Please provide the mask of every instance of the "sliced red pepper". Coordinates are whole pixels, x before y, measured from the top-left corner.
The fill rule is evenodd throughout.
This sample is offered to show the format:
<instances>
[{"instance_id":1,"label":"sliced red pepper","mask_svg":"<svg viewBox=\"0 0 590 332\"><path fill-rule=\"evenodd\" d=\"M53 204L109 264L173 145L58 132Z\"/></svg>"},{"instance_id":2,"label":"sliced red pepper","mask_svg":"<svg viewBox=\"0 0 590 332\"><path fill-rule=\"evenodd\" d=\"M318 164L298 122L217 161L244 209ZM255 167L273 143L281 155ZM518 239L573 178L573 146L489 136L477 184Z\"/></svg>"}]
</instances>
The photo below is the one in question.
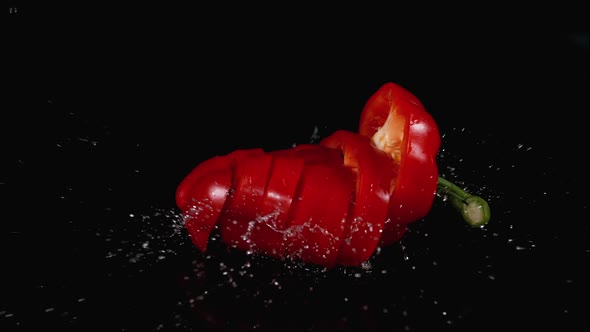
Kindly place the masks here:
<instances>
[{"instance_id":1,"label":"sliced red pepper","mask_svg":"<svg viewBox=\"0 0 590 332\"><path fill-rule=\"evenodd\" d=\"M414 95L397 84L387 83L370 97L363 109L360 120L359 133L372 139L374 145L381 150L389 154L396 164L395 168L397 173L390 200L388 216L389 220L385 226L382 237L383 244L388 245L398 240L405 230L405 224L418 220L426 215L432 206L438 181L438 170L435 159L440 145L440 136L438 128L432 116L426 112L423 105Z\"/></svg>"},{"instance_id":2,"label":"sliced red pepper","mask_svg":"<svg viewBox=\"0 0 590 332\"><path fill-rule=\"evenodd\" d=\"M215 157L200 164L184 179L177 189L176 202L183 212L190 237L200 250L205 251L210 233L219 222L223 240L230 246L244 250L265 253L279 258L289 257L329 267L339 264L356 266L369 259L379 245L388 245L400 239L406 230L408 223L419 220L430 210L438 185L453 195L453 205L459 209L466 221L475 226L485 224L489 219L489 207L485 201L464 191L438 176L435 158L440 146L440 135L435 122L415 96L398 85L388 82L369 99L362 111L358 134L341 129L317 144L299 144L293 148L266 153L261 149L239 150L222 157Z\"/></svg>"},{"instance_id":3,"label":"sliced red pepper","mask_svg":"<svg viewBox=\"0 0 590 332\"><path fill-rule=\"evenodd\" d=\"M344 231L344 240L340 248L339 262L345 265L357 265L369 259L378 245L387 215L390 197L390 190L394 177L392 160L388 155L371 145L370 138L351 132L340 130L322 140L319 144L332 148L341 150L344 156L344 165L352 169L356 174L356 184L354 202L347 217L347 224Z\"/></svg>"},{"instance_id":4,"label":"sliced red pepper","mask_svg":"<svg viewBox=\"0 0 590 332\"><path fill-rule=\"evenodd\" d=\"M209 159L198 166L179 185L176 196L177 203L187 216L186 222L193 240L202 251L206 248L205 240L219 218L223 239L230 245L245 250L255 250L281 257L285 254L298 255L305 260L329 266L336 261L346 265L357 265L369 258L380 240L385 245L397 241L406 230L406 224L424 216L431 207L437 182L438 174L434 158L440 145L440 139L436 125L417 98L406 90L392 83L387 83L369 99L362 112L359 132L362 136L341 130L322 141L320 145L306 144L265 154L262 149L238 150L226 156ZM328 248L333 247L335 242L327 239L326 234L338 238L340 224L336 220L349 208L346 183L355 183L353 203L347 216L340 251L336 258ZM338 169L342 164L355 172L355 179L346 182ZM285 249L285 229L300 240L293 240L289 250ZM207 210L211 212L198 218L202 221L196 222L197 211ZM230 197L213 193L228 192L230 187L234 190ZM233 173L233 180L228 183L228 171ZM330 176L324 174L329 168L332 172ZM330 214L327 207L336 212Z\"/></svg>"}]
</instances>

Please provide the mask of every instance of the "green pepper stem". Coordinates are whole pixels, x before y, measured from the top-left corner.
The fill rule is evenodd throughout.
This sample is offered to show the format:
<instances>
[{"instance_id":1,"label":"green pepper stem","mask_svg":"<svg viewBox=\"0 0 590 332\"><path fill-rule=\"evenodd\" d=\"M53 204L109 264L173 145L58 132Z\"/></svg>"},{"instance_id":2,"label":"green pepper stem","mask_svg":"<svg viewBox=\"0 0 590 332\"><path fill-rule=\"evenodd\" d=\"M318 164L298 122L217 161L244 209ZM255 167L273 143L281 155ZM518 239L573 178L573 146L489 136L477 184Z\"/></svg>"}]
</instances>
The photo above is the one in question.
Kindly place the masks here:
<instances>
[{"instance_id":1,"label":"green pepper stem","mask_svg":"<svg viewBox=\"0 0 590 332\"><path fill-rule=\"evenodd\" d=\"M486 224L490 219L490 208L487 202L482 198L467 192L453 183L441 177L438 177L437 191L450 200L452 205L462 216L467 223L473 227L480 227Z\"/></svg>"}]
</instances>

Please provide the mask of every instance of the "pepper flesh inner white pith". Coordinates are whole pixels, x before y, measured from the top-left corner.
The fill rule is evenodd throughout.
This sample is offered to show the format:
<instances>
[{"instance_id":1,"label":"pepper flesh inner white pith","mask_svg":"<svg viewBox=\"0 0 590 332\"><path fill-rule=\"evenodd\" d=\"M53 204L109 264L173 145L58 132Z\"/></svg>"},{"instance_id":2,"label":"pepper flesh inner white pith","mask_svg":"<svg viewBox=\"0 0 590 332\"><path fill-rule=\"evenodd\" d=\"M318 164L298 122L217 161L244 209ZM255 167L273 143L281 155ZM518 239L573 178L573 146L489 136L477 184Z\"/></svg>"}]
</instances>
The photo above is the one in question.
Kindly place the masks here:
<instances>
[{"instance_id":1,"label":"pepper flesh inner white pith","mask_svg":"<svg viewBox=\"0 0 590 332\"><path fill-rule=\"evenodd\" d=\"M396 165L400 165L401 161L401 153L406 119L403 116L399 115L396 109L392 108L389 113L387 118L383 125L377 131L372 138L374 145L380 150L388 154L394 160Z\"/></svg>"}]
</instances>

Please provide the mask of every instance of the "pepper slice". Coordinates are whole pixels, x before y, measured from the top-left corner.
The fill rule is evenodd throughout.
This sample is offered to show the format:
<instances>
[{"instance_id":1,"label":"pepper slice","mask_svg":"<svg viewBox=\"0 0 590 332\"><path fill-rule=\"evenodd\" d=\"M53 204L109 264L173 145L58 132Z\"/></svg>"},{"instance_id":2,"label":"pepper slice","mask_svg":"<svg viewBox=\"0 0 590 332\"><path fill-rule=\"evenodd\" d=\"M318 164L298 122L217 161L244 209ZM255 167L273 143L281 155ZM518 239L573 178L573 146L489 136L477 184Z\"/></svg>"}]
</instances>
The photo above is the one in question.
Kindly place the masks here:
<instances>
[{"instance_id":1,"label":"pepper slice","mask_svg":"<svg viewBox=\"0 0 590 332\"><path fill-rule=\"evenodd\" d=\"M293 205L290 214L286 252L288 256L312 263L331 267L337 263L339 249L341 245L344 226L349 205L354 188L353 176L349 170L341 166L306 162L301 178L297 195L298 199Z\"/></svg>"},{"instance_id":2,"label":"pepper slice","mask_svg":"<svg viewBox=\"0 0 590 332\"><path fill-rule=\"evenodd\" d=\"M281 258L285 257L285 243L286 231L288 223L289 213L304 166L304 159L295 157L273 157L272 164L270 170L270 176L266 190L263 197L260 209L260 214L251 235L252 242L256 244L257 250L272 256Z\"/></svg>"},{"instance_id":3,"label":"pepper slice","mask_svg":"<svg viewBox=\"0 0 590 332\"><path fill-rule=\"evenodd\" d=\"M340 130L319 142L323 146L341 150L344 156L344 165L356 172L356 181L354 202L347 217L347 224L344 230L344 240L340 248L339 262L345 265L358 265L370 258L379 243L387 215L390 198L390 190L394 177L392 159L385 153L375 148L371 143L370 138L344 130Z\"/></svg>"},{"instance_id":4,"label":"pepper slice","mask_svg":"<svg viewBox=\"0 0 590 332\"><path fill-rule=\"evenodd\" d=\"M249 155L263 155L264 153L263 149L259 148L255 148L253 149L237 150L227 155L214 157L204 161L194 168L181 182L177 188L176 193L176 202L180 209L184 211L189 208L192 202L190 195L190 191L192 190L192 186L199 180L199 178L213 171L219 170L234 169L235 161Z\"/></svg>"},{"instance_id":5,"label":"pepper slice","mask_svg":"<svg viewBox=\"0 0 590 332\"><path fill-rule=\"evenodd\" d=\"M205 161L194 168L180 184L176 192L176 201L183 213L184 222L192 242L202 252L206 251L208 239L218 220L225 205L232 181L233 169L236 162L248 156L263 155L263 149L254 149L238 150L224 156L217 156Z\"/></svg>"},{"instance_id":6,"label":"pepper slice","mask_svg":"<svg viewBox=\"0 0 590 332\"><path fill-rule=\"evenodd\" d=\"M234 176L232 187L234 190L227 201L225 208L220 218L221 235L225 243L233 247L246 251L255 250L256 244L251 238L252 232L261 215L261 207L270 170L272 160L271 156L263 154L264 155L247 156L236 163L234 170Z\"/></svg>"},{"instance_id":7,"label":"pepper slice","mask_svg":"<svg viewBox=\"0 0 590 332\"><path fill-rule=\"evenodd\" d=\"M339 251L344 240L344 232L348 215L355 191L355 174L349 169L340 165L336 166L332 166L332 173L333 177L329 178L327 188L331 189L331 196L326 206L326 210L321 223L320 234L316 233L315 240L322 249L316 253L313 259L315 263L328 267L332 267L338 263Z\"/></svg>"},{"instance_id":8,"label":"pepper slice","mask_svg":"<svg viewBox=\"0 0 590 332\"><path fill-rule=\"evenodd\" d=\"M414 95L397 84L387 83L369 98L362 111L360 120L359 133L370 138L376 147L390 155L395 162L396 179L391 189L391 195L388 215L389 219L384 228L382 238L383 245L388 245L398 240L403 234L408 223L418 220L426 215L432 206L437 186L438 176L438 170L435 159L441 142L438 128L432 116L426 112L422 103Z\"/></svg>"},{"instance_id":9,"label":"pepper slice","mask_svg":"<svg viewBox=\"0 0 590 332\"><path fill-rule=\"evenodd\" d=\"M339 150L330 148L315 144L301 144L293 148L269 152L276 158L292 158L303 160L304 164L296 191L294 194L297 199L293 200L288 219L289 225L284 235L281 249L284 248L286 256L325 266L332 266L337 264L338 251L341 244L343 229L347 212L354 190L354 176L351 171L343 166L343 157Z\"/></svg>"},{"instance_id":10,"label":"pepper slice","mask_svg":"<svg viewBox=\"0 0 590 332\"><path fill-rule=\"evenodd\" d=\"M231 169L231 160L225 156L217 156L203 162L193 169L183 180L179 185L176 192L176 203L182 211L189 209L191 205L199 201L190 196L193 187L200 178L208 173L220 170L226 170Z\"/></svg>"},{"instance_id":11,"label":"pepper slice","mask_svg":"<svg viewBox=\"0 0 590 332\"><path fill-rule=\"evenodd\" d=\"M190 194L191 199L193 203L190 208L186 209L183 214L185 226L194 245L202 252L206 251L210 233L214 229L226 201L227 195L231 185L232 171L228 170L222 170L212 171L198 178L193 185Z\"/></svg>"}]
</instances>

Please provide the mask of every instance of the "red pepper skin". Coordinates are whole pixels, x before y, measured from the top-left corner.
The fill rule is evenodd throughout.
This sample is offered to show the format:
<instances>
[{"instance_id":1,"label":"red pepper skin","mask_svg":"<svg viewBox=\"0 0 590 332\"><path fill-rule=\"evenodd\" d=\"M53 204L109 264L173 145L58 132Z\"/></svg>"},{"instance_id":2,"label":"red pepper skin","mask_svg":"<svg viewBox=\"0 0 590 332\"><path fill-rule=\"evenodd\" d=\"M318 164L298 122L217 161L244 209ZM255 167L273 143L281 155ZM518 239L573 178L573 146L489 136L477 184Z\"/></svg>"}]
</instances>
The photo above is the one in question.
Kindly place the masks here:
<instances>
[{"instance_id":1,"label":"red pepper skin","mask_svg":"<svg viewBox=\"0 0 590 332\"><path fill-rule=\"evenodd\" d=\"M359 133L340 130L325 138L318 144L302 144L290 149L266 152L261 149L238 150L224 156L217 156L205 161L192 170L180 184L176 193L176 202L183 214L187 230L196 247L205 253L210 233L218 226L223 243L231 247L284 259L289 258L329 267L343 265L356 266L369 259L379 245L387 245L399 240L407 229L407 224L425 216L433 202L438 176L435 157L440 145L440 137L435 122L415 96L396 84L388 83L371 96L361 114Z\"/></svg>"},{"instance_id":2,"label":"red pepper skin","mask_svg":"<svg viewBox=\"0 0 590 332\"><path fill-rule=\"evenodd\" d=\"M389 207L389 221L385 226L382 237L382 245L388 245L397 241L402 236L407 224L423 218L431 208L434 200L438 178L438 169L435 159L441 143L439 130L434 120L416 96L397 84L387 83L371 96L365 105L361 113L359 133L372 138L385 123L390 113L396 113L397 125L401 127L396 129L403 132L403 136L399 146L401 157L396 172L396 180L393 187Z\"/></svg>"}]
</instances>

